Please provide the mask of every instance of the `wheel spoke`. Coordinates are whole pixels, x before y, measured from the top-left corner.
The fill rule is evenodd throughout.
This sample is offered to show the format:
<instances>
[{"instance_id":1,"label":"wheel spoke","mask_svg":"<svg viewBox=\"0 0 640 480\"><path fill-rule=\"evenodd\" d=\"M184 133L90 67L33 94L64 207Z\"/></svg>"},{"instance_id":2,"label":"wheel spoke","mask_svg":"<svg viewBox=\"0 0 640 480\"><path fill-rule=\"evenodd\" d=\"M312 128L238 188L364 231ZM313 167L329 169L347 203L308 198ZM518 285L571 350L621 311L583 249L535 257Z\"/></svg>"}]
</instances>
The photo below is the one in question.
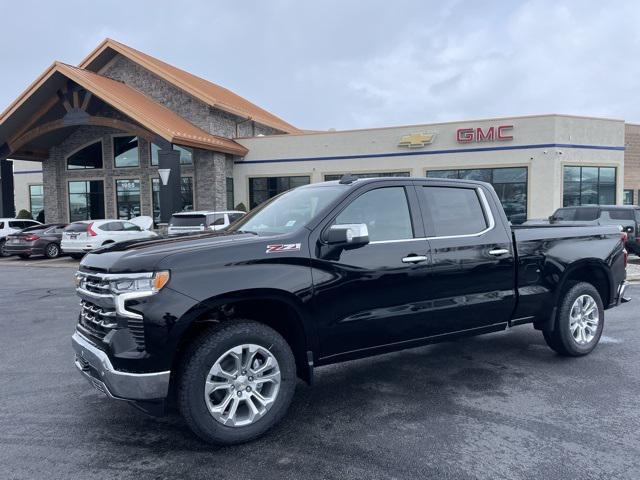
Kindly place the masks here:
<instances>
[{"instance_id":1,"label":"wheel spoke","mask_svg":"<svg viewBox=\"0 0 640 480\"><path fill-rule=\"evenodd\" d=\"M218 362L217 362L212 369L208 378L212 377L211 376L224 378L230 381L233 381L235 377L235 373L224 371Z\"/></svg>"},{"instance_id":2,"label":"wheel spoke","mask_svg":"<svg viewBox=\"0 0 640 480\"><path fill-rule=\"evenodd\" d=\"M209 395L214 392L223 389L229 389L231 388L231 384L227 382L217 382L209 380L207 380L205 386L205 395Z\"/></svg>"}]
</instances>

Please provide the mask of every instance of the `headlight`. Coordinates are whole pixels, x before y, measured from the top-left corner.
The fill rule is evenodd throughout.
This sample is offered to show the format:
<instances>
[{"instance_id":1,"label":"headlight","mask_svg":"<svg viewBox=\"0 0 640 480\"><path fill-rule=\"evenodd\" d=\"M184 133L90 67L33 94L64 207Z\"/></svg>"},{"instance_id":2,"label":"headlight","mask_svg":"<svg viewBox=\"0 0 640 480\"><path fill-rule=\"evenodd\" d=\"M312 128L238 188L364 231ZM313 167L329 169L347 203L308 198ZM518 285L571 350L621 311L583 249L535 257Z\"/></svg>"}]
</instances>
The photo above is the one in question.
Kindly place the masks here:
<instances>
[{"instance_id":1,"label":"headlight","mask_svg":"<svg viewBox=\"0 0 640 480\"><path fill-rule=\"evenodd\" d=\"M156 293L162 289L168 282L170 278L169 271L161 271L139 277L122 278L112 280L110 284L111 291L116 294L132 292L151 292Z\"/></svg>"}]
</instances>

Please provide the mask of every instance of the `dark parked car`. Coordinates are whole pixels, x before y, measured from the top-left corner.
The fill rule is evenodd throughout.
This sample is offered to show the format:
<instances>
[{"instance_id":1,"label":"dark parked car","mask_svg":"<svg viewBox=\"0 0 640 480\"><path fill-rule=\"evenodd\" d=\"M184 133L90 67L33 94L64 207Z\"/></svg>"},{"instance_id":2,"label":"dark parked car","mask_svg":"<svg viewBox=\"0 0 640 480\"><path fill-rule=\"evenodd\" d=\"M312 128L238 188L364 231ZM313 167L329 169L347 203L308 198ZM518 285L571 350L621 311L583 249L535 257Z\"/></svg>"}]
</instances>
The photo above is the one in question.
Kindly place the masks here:
<instances>
[{"instance_id":1,"label":"dark parked car","mask_svg":"<svg viewBox=\"0 0 640 480\"><path fill-rule=\"evenodd\" d=\"M283 193L249 213L224 232L110 245L86 255L75 278L82 307L72 340L76 366L96 388L111 397L126 400L150 412L161 412L165 404L175 402L191 429L206 441L221 444L240 443L263 434L284 416L293 397L297 376L311 383L316 366L532 323L553 350L568 357L586 355L596 347L603 331L605 310L624 301L626 256L621 232L614 226L567 227L563 226L511 227L493 187L486 183L462 180L404 178L356 179L349 176L342 180L308 185ZM399 381L395 388L412 388ZM563 364L576 373L575 365Z\"/></svg>"},{"instance_id":2,"label":"dark parked car","mask_svg":"<svg viewBox=\"0 0 640 480\"><path fill-rule=\"evenodd\" d=\"M585 206L564 207L557 210L549 218L550 224L567 225L583 225L587 224L600 225L613 225L620 226L627 235L627 241L625 245L628 251L637 255L640 255L640 206L626 205L627 206L607 205L587 205Z\"/></svg>"},{"instance_id":3,"label":"dark parked car","mask_svg":"<svg viewBox=\"0 0 640 480\"><path fill-rule=\"evenodd\" d=\"M48 258L55 258L59 256L61 252L60 244L63 230L67 224L48 224L46 225L39 225L27 228L17 233L13 233L7 237L4 247L5 253L9 255L17 255L24 259L28 258L33 255L43 255Z\"/></svg>"}]
</instances>

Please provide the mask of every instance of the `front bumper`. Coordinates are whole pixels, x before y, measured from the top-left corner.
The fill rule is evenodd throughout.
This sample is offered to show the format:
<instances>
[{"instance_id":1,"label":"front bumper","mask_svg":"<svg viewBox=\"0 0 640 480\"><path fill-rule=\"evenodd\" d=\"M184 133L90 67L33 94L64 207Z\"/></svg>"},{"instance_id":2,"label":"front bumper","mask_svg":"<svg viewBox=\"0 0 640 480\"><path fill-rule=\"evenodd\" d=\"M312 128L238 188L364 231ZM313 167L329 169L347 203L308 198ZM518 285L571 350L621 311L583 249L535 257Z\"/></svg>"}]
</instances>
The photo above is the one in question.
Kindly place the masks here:
<instances>
[{"instance_id":1,"label":"front bumper","mask_svg":"<svg viewBox=\"0 0 640 480\"><path fill-rule=\"evenodd\" d=\"M95 346L78 332L74 332L72 339L72 345L75 352L75 365L90 383L97 389L112 398L124 400L139 401L165 399L169 393L170 371L147 373L131 373L119 371L114 369L106 353Z\"/></svg>"}]
</instances>

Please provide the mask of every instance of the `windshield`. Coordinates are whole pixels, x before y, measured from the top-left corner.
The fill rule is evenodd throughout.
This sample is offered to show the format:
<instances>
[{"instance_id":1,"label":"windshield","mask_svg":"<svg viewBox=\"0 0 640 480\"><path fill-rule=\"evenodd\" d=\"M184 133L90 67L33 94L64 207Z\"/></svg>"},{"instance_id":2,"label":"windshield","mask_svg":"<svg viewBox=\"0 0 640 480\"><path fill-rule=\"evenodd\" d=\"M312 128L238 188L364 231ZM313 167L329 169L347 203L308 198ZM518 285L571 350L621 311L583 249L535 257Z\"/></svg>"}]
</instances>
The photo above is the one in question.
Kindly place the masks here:
<instances>
[{"instance_id":1,"label":"windshield","mask_svg":"<svg viewBox=\"0 0 640 480\"><path fill-rule=\"evenodd\" d=\"M278 196L252 212L232 226L231 231L248 231L268 235L280 234L292 232L300 228L306 224L341 194L345 192L345 187L336 185L334 186L304 187L291 190Z\"/></svg>"}]
</instances>

